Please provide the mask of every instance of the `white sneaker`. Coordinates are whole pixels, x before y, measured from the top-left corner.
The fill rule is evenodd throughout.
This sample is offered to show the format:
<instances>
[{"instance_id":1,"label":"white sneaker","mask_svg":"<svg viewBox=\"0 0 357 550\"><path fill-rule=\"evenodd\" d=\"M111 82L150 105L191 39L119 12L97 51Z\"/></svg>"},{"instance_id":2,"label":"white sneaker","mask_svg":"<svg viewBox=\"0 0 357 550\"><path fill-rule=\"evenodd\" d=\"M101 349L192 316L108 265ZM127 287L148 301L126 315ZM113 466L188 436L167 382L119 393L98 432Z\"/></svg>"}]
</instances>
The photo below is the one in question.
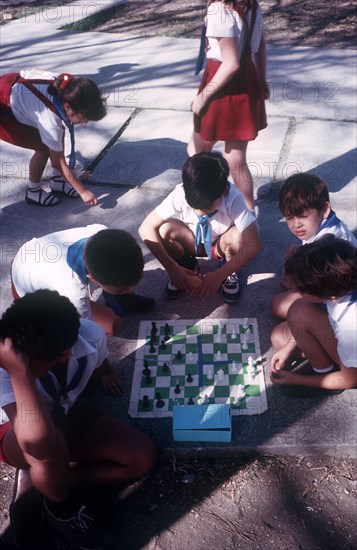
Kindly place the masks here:
<instances>
[{"instance_id":1,"label":"white sneaker","mask_svg":"<svg viewBox=\"0 0 357 550\"><path fill-rule=\"evenodd\" d=\"M241 292L238 274L234 273L225 279L222 285L221 290L221 294L223 298L226 303L233 303L237 302L240 297Z\"/></svg>"}]
</instances>

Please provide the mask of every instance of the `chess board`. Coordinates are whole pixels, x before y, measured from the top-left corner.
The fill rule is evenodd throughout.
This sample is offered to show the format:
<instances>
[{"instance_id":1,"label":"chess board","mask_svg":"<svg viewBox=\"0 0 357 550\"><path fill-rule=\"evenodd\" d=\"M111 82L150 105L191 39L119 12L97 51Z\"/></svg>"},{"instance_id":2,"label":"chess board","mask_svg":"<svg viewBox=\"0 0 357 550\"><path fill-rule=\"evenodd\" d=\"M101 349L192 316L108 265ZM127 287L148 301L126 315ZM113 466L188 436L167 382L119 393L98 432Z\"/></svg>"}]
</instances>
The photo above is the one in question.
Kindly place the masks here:
<instances>
[{"instance_id":1,"label":"chess board","mask_svg":"<svg viewBox=\"0 0 357 550\"><path fill-rule=\"evenodd\" d=\"M243 319L206 319L198 321L181 319L172 321L141 321L139 329L129 410L129 416L143 418L172 416L173 406L206 403L228 403L231 407L232 415L243 415L262 414L267 408L266 389L259 340L257 320L253 317ZM146 365L150 372L149 376L142 374ZM254 372L247 366L254 361Z\"/></svg>"}]
</instances>

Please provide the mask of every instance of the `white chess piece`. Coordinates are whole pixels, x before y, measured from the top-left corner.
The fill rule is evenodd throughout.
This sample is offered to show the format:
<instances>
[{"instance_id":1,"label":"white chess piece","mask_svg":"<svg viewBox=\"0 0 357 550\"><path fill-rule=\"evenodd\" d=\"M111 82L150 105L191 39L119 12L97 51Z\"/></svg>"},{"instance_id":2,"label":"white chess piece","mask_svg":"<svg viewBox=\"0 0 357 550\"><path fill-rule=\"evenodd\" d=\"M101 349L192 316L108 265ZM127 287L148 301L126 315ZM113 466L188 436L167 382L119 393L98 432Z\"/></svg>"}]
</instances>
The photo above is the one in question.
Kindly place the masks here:
<instances>
[{"instance_id":1,"label":"white chess piece","mask_svg":"<svg viewBox=\"0 0 357 550\"><path fill-rule=\"evenodd\" d=\"M231 337L234 341L237 337L237 336L235 328L233 328L231 335Z\"/></svg>"},{"instance_id":2,"label":"white chess piece","mask_svg":"<svg viewBox=\"0 0 357 550\"><path fill-rule=\"evenodd\" d=\"M241 383L238 387L236 395L237 399L240 399L244 397L245 396L245 392L244 387Z\"/></svg>"},{"instance_id":3,"label":"white chess piece","mask_svg":"<svg viewBox=\"0 0 357 550\"><path fill-rule=\"evenodd\" d=\"M246 316L243 320L243 325L242 325L244 329L250 328L249 327L249 321L247 317Z\"/></svg>"},{"instance_id":4,"label":"white chess piece","mask_svg":"<svg viewBox=\"0 0 357 550\"><path fill-rule=\"evenodd\" d=\"M242 350L246 350L248 349L247 338L246 334L243 334L241 338L242 345L241 346Z\"/></svg>"},{"instance_id":5,"label":"white chess piece","mask_svg":"<svg viewBox=\"0 0 357 550\"><path fill-rule=\"evenodd\" d=\"M210 368L207 373L207 378L208 380L212 380L213 378L214 377L212 368Z\"/></svg>"},{"instance_id":6,"label":"white chess piece","mask_svg":"<svg viewBox=\"0 0 357 550\"><path fill-rule=\"evenodd\" d=\"M217 373L217 379L221 381L224 379L224 373L223 369L219 369Z\"/></svg>"},{"instance_id":7,"label":"white chess piece","mask_svg":"<svg viewBox=\"0 0 357 550\"><path fill-rule=\"evenodd\" d=\"M235 360L234 359L230 365L230 373L232 374L236 374L238 372L238 368Z\"/></svg>"},{"instance_id":8,"label":"white chess piece","mask_svg":"<svg viewBox=\"0 0 357 550\"><path fill-rule=\"evenodd\" d=\"M220 350L218 350L216 354L216 359L217 361L221 361L221 359L222 355Z\"/></svg>"},{"instance_id":9,"label":"white chess piece","mask_svg":"<svg viewBox=\"0 0 357 550\"><path fill-rule=\"evenodd\" d=\"M194 359L194 354L191 352L190 351L188 355L188 359L191 363Z\"/></svg>"}]
</instances>

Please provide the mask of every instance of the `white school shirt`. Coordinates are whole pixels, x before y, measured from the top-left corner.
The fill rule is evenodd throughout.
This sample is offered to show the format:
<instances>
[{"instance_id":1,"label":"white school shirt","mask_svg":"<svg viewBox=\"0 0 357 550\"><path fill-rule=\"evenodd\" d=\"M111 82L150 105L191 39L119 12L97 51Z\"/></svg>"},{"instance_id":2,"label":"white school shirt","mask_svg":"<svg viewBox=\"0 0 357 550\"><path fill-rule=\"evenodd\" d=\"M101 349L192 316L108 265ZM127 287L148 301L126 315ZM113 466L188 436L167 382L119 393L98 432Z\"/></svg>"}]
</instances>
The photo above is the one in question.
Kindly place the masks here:
<instances>
[{"instance_id":1,"label":"white school shirt","mask_svg":"<svg viewBox=\"0 0 357 550\"><path fill-rule=\"evenodd\" d=\"M20 297L40 289L57 290L60 295L67 296L77 309L80 316L89 319L91 318L90 301L90 294L94 289L99 287L98 283L88 280L85 284L67 263L67 255L69 246L82 239L93 235L107 227L101 224L93 224L87 226L60 231L38 238L34 238L23 245L16 255L11 268L12 279L16 290Z\"/></svg>"},{"instance_id":2,"label":"white school shirt","mask_svg":"<svg viewBox=\"0 0 357 550\"><path fill-rule=\"evenodd\" d=\"M233 184L229 184L229 191L226 196L222 196L216 207L216 212L209 220L211 228L212 242L234 225L241 234L249 225L256 221L254 216L247 208L242 195ZM193 208L186 202L183 184L178 184L172 192L155 209L161 218L166 221L171 218L180 220L186 224L195 235L198 218Z\"/></svg>"},{"instance_id":3,"label":"white school shirt","mask_svg":"<svg viewBox=\"0 0 357 550\"><path fill-rule=\"evenodd\" d=\"M78 369L78 359L85 356L87 359L86 365L79 383L74 389L69 391L66 397L60 396L60 403L66 415L86 386L93 372L102 365L108 354L106 336L102 328L92 321L81 319L78 338L71 350L71 354L68 361L67 376L66 382L69 384ZM16 401L12 386L11 379L7 371L0 369L0 424L7 422L8 418L2 407ZM38 379L36 379L36 385L39 392L50 409L52 408L53 399L46 391ZM60 389L57 378L49 371L57 388Z\"/></svg>"},{"instance_id":4,"label":"white school shirt","mask_svg":"<svg viewBox=\"0 0 357 550\"><path fill-rule=\"evenodd\" d=\"M323 220L322 221L319 228L315 235L314 235L307 240L303 240L301 244L307 244L318 240L322 237L327 234L332 234L339 238L343 239L349 242L354 246L357 247L357 239L349 229L337 216L332 210L328 218Z\"/></svg>"},{"instance_id":5,"label":"white school shirt","mask_svg":"<svg viewBox=\"0 0 357 550\"><path fill-rule=\"evenodd\" d=\"M219 45L218 38L228 37L229 38L236 38L238 54L240 58L244 46L246 33L244 31L243 21L237 12L222 2L213 2L208 8L206 18L206 36L208 39L208 47L206 53L207 58L222 61L221 51ZM257 4L256 17L251 40L251 52L256 53L259 48L262 36L263 28L263 19L259 4ZM249 27L251 20L251 10L249 10L246 16Z\"/></svg>"},{"instance_id":6,"label":"white school shirt","mask_svg":"<svg viewBox=\"0 0 357 550\"><path fill-rule=\"evenodd\" d=\"M357 368L357 303L356 298L357 290L355 293L342 297L335 301L327 301L326 305L330 322L337 340L337 350L342 363L346 367Z\"/></svg>"},{"instance_id":7,"label":"white school shirt","mask_svg":"<svg viewBox=\"0 0 357 550\"><path fill-rule=\"evenodd\" d=\"M15 117L19 122L35 128L39 131L43 143L50 149L57 152L63 151L63 136L64 130L61 118L53 112L34 94L22 84L18 83L13 86L10 96L10 106ZM21 76L28 79L37 79L52 80L54 77L53 73L47 72L40 74L34 71L29 70L20 72ZM37 84L32 84L45 96L51 101L51 96L47 93L48 84L41 85Z\"/></svg>"}]
</instances>

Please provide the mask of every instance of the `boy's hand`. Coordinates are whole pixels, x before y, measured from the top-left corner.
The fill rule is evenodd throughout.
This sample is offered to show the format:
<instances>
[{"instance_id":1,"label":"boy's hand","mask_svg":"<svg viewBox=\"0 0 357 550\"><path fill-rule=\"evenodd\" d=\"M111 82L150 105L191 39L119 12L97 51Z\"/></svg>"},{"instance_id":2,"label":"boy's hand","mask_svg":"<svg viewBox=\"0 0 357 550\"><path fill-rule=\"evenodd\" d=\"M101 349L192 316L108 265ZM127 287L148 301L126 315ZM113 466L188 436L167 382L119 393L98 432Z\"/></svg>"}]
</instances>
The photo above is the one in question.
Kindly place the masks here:
<instances>
[{"instance_id":1,"label":"boy's hand","mask_svg":"<svg viewBox=\"0 0 357 550\"><path fill-rule=\"evenodd\" d=\"M176 265L174 270L169 272L169 276L172 283L177 289L183 290L187 292L193 293L197 293L197 288L201 283L201 277L195 272L182 267L178 265Z\"/></svg>"},{"instance_id":2,"label":"boy's hand","mask_svg":"<svg viewBox=\"0 0 357 550\"><path fill-rule=\"evenodd\" d=\"M219 291L221 284L221 278L217 276L218 271L206 274L202 281L200 292L200 294L206 296L215 294Z\"/></svg>"},{"instance_id":3,"label":"boy's hand","mask_svg":"<svg viewBox=\"0 0 357 550\"><path fill-rule=\"evenodd\" d=\"M123 385L119 371L110 366L111 367L107 366L106 369L101 378L101 383L103 387L106 392L112 395L119 395L123 393Z\"/></svg>"},{"instance_id":4,"label":"boy's hand","mask_svg":"<svg viewBox=\"0 0 357 550\"><path fill-rule=\"evenodd\" d=\"M289 372L289 371L280 370L278 371L271 371L270 374L270 379L274 384L291 385L296 385L297 381L296 377L299 376L294 373Z\"/></svg>"},{"instance_id":5,"label":"boy's hand","mask_svg":"<svg viewBox=\"0 0 357 550\"><path fill-rule=\"evenodd\" d=\"M18 370L23 371L27 367L28 363L28 359L25 354L15 348L10 338L6 338L0 341L0 367L7 371L10 375Z\"/></svg>"}]
</instances>

